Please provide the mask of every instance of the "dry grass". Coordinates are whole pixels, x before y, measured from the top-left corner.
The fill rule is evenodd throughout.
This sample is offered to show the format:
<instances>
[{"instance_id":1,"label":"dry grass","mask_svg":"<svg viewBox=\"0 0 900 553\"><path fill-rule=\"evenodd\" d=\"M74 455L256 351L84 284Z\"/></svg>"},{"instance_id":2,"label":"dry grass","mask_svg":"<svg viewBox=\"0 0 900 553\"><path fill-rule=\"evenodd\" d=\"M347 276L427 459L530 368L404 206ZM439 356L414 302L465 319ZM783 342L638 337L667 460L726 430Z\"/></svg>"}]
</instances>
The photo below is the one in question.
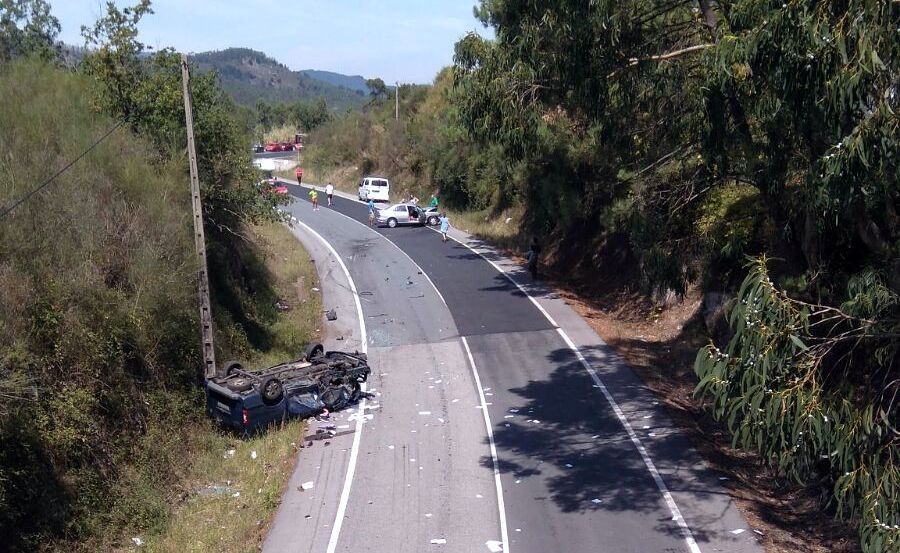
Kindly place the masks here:
<instances>
[{"instance_id":1,"label":"dry grass","mask_svg":"<svg viewBox=\"0 0 900 553\"><path fill-rule=\"evenodd\" d=\"M292 471L297 452L296 444L302 439L305 424L299 421L294 421L249 440L220 440L220 448L208 450L193 461L191 473L183 483L183 499L173 507L169 522L161 534L147 539L146 550L154 552L211 552L215 551L254 552L260 549L267 521L273 514Z\"/></svg>"},{"instance_id":2,"label":"dry grass","mask_svg":"<svg viewBox=\"0 0 900 553\"><path fill-rule=\"evenodd\" d=\"M288 229L279 224L268 224L254 227L253 232L259 248L264 252L266 264L274 280L273 285L281 301L287 304L290 309L281 313L271 329L274 336L273 348L247 361L256 365L272 365L302 355L303 349L307 344L320 338L322 307L321 295L311 291L318 286L318 277L315 266L307 253Z\"/></svg>"},{"instance_id":3,"label":"dry grass","mask_svg":"<svg viewBox=\"0 0 900 553\"><path fill-rule=\"evenodd\" d=\"M527 238L521 231L521 222L524 215L524 207L514 207L506 210L499 214L493 214L490 210L476 211L462 211L446 210L452 226L482 239L490 241L494 246L504 250L510 250L514 252L527 250Z\"/></svg>"},{"instance_id":4,"label":"dry grass","mask_svg":"<svg viewBox=\"0 0 900 553\"><path fill-rule=\"evenodd\" d=\"M172 508L163 532L147 539L149 551L171 552L258 551L263 539L266 522L274 514L291 473L305 426L303 422L293 421L247 441L224 435L213 439L187 463L188 467L179 479L183 499ZM271 328L274 337L273 348L248 360L251 366L271 365L301 355L303 347L319 334L322 310L321 296L310 290L319 284L315 266L289 230L277 223L252 227L253 237L265 257L265 263L273 278L273 284L281 300L290 306L290 310L281 312ZM225 486L224 493L210 493L211 486Z\"/></svg>"}]
</instances>

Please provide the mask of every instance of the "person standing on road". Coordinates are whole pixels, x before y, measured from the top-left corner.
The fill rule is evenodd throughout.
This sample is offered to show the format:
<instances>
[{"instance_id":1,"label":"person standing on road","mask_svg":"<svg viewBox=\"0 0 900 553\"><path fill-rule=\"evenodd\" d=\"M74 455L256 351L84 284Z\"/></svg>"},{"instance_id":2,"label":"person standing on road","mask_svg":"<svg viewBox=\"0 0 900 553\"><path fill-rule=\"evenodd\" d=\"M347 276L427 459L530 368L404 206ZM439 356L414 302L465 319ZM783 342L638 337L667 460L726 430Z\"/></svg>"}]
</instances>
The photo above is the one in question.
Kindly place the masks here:
<instances>
[{"instance_id":1,"label":"person standing on road","mask_svg":"<svg viewBox=\"0 0 900 553\"><path fill-rule=\"evenodd\" d=\"M527 267L531 275L533 280L537 280L538 276L538 262L541 251L541 247L536 237L534 237L527 253L526 252Z\"/></svg>"},{"instance_id":2,"label":"person standing on road","mask_svg":"<svg viewBox=\"0 0 900 553\"><path fill-rule=\"evenodd\" d=\"M302 167L297 166L295 170L295 174L297 181L298 186L302 181L303 171Z\"/></svg>"},{"instance_id":3,"label":"person standing on road","mask_svg":"<svg viewBox=\"0 0 900 553\"><path fill-rule=\"evenodd\" d=\"M448 233L450 226L449 218L447 216L445 212L442 212L439 219L440 227L440 231L442 235L442 242L446 242L448 239Z\"/></svg>"},{"instance_id":4,"label":"person standing on road","mask_svg":"<svg viewBox=\"0 0 900 553\"><path fill-rule=\"evenodd\" d=\"M325 192L327 197L328 205L330 207L332 207L333 202L333 198L334 188L333 184L329 182L326 186L325 188Z\"/></svg>"},{"instance_id":5,"label":"person standing on road","mask_svg":"<svg viewBox=\"0 0 900 553\"><path fill-rule=\"evenodd\" d=\"M368 215L369 221L369 226L372 227L374 226L375 218L375 206L374 202L370 197L367 204L369 211Z\"/></svg>"},{"instance_id":6,"label":"person standing on road","mask_svg":"<svg viewBox=\"0 0 900 553\"><path fill-rule=\"evenodd\" d=\"M314 212L318 210L318 193L315 188L311 188L309 192L310 201L311 201L313 208Z\"/></svg>"}]
</instances>

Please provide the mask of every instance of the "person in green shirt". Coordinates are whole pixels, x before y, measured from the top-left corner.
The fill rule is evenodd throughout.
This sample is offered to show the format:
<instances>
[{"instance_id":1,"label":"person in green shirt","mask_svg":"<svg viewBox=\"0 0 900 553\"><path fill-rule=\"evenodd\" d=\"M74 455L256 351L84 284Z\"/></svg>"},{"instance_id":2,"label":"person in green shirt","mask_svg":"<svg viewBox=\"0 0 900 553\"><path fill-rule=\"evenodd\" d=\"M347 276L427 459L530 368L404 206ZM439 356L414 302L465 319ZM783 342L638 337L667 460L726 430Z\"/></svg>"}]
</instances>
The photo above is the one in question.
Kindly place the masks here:
<instances>
[{"instance_id":1,"label":"person in green shirt","mask_svg":"<svg viewBox=\"0 0 900 553\"><path fill-rule=\"evenodd\" d=\"M309 194L310 200L313 206L313 210L318 210L318 193L315 188L311 188L309 192Z\"/></svg>"},{"instance_id":2,"label":"person in green shirt","mask_svg":"<svg viewBox=\"0 0 900 553\"><path fill-rule=\"evenodd\" d=\"M430 207L438 207L439 203L438 197L434 194L433 193L430 201L429 206Z\"/></svg>"}]
</instances>

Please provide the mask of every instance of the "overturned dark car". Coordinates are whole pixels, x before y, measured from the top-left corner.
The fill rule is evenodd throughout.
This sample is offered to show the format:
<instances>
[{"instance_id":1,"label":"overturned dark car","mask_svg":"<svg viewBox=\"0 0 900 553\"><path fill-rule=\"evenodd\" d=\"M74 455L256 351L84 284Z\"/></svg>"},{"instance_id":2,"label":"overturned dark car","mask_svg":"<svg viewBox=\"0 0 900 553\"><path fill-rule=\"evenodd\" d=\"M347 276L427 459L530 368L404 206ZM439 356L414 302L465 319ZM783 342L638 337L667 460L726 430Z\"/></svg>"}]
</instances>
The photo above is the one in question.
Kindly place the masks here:
<instances>
[{"instance_id":1,"label":"overturned dark car","mask_svg":"<svg viewBox=\"0 0 900 553\"><path fill-rule=\"evenodd\" d=\"M243 434L250 434L268 425L293 417L303 418L315 415L326 409L330 411L340 410L357 401L361 394L361 384L366 381L371 371L365 353L349 353L337 351L325 351L319 343L309 347L304 358L259 370L245 370L241 364L233 361L226 364L222 374L206 381L207 412L210 417Z\"/></svg>"}]
</instances>

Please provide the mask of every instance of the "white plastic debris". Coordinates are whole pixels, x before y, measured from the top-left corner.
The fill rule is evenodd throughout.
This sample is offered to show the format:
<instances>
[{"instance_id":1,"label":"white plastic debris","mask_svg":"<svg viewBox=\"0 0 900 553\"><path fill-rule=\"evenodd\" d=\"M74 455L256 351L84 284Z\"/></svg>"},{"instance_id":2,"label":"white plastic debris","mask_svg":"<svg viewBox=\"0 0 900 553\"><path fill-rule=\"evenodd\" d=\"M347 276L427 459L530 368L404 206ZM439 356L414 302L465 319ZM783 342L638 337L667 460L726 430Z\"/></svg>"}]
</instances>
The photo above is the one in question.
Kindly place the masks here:
<instances>
[{"instance_id":1,"label":"white plastic debris","mask_svg":"<svg viewBox=\"0 0 900 553\"><path fill-rule=\"evenodd\" d=\"M424 516L427 518L431 518L433 516L432 513L426 513Z\"/></svg>"},{"instance_id":2,"label":"white plastic debris","mask_svg":"<svg viewBox=\"0 0 900 553\"><path fill-rule=\"evenodd\" d=\"M231 496L235 498L240 497L240 492L236 492Z\"/></svg>"},{"instance_id":3,"label":"white plastic debris","mask_svg":"<svg viewBox=\"0 0 900 553\"><path fill-rule=\"evenodd\" d=\"M602 500L598 498L595 498L590 501L594 504L598 504L602 503Z\"/></svg>"},{"instance_id":4,"label":"white plastic debris","mask_svg":"<svg viewBox=\"0 0 900 553\"><path fill-rule=\"evenodd\" d=\"M257 457L257 452L254 450L252 450L250 455L251 459L254 459L254 461Z\"/></svg>"},{"instance_id":5,"label":"white plastic debris","mask_svg":"<svg viewBox=\"0 0 900 553\"><path fill-rule=\"evenodd\" d=\"M501 553L503 550L503 545L501 541L493 540L489 540L485 542L485 544L491 553Z\"/></svg>"},{"instance_id":6,"label":"white plastic debris","mask_svg":"<svg viewBox=\"0 0 900 553\"><path fill-rule=\"evenodd\" d=\"M431 415L431 412L429 411L419 411L418 414L424 416Z\"/></svg>"},{"instance_id":7,"label":"white plastic debris","mask_svg":"<svg viewBox=\"0 0 900 553\"><path fill-rule=\"evenodd\" d=\"M735 535L738 535L746 531L744 530L746 529L736 529L729 532L733 534Z\"/></svg>"},{"instance_id":8,"label":"white plastic debris","mask_svg":"<svg viewBox=\"0 0 900 553\"><path fill-rule=\"evenodd\" d=\"M442 545L447 543L447 540L443 538L434 538L436 539L431 539L430 543L433 544Z\"/></svg>"},{"instance_id":9,"label":"white plastic debris","mask_svg":"<svg viewBox=\"0 0 900 553\"><path fill-rule=\"evenodd\" d=\"M300 488L304 491L311 489L315 486L313 481L309 481L301 484Z\"/></svg>"},{"instance_id":10,"label":"white plastic debris","mask_svg":"<svg viewBox=\"0 0 900 553\"><path fill-rule=\"evenodd\" d=\"M573 465L568 463L566 463L565 466L567 468L573 468Z\"/></svg>"},{"instance_id":11,"label":"white plastic debris","mask_svg":"<svg viewBox=\"0 0 900 553\"><path fill-rule=\"evenodd\" d=\"M144 542L141 537L133 537L131 539L134 544L139 547L144 545Z\"/></svg>"},{"instance_id":12,"label":"white plastic debris","mask_svg":"<svg viewBox=\"0 0 900 553\"><path fill-rule=\"evenodd\" d=\"M481 494L477 494L474 496L478 499L479 499L483 498L483 495Z\"/></svg>"}]
</instances>

